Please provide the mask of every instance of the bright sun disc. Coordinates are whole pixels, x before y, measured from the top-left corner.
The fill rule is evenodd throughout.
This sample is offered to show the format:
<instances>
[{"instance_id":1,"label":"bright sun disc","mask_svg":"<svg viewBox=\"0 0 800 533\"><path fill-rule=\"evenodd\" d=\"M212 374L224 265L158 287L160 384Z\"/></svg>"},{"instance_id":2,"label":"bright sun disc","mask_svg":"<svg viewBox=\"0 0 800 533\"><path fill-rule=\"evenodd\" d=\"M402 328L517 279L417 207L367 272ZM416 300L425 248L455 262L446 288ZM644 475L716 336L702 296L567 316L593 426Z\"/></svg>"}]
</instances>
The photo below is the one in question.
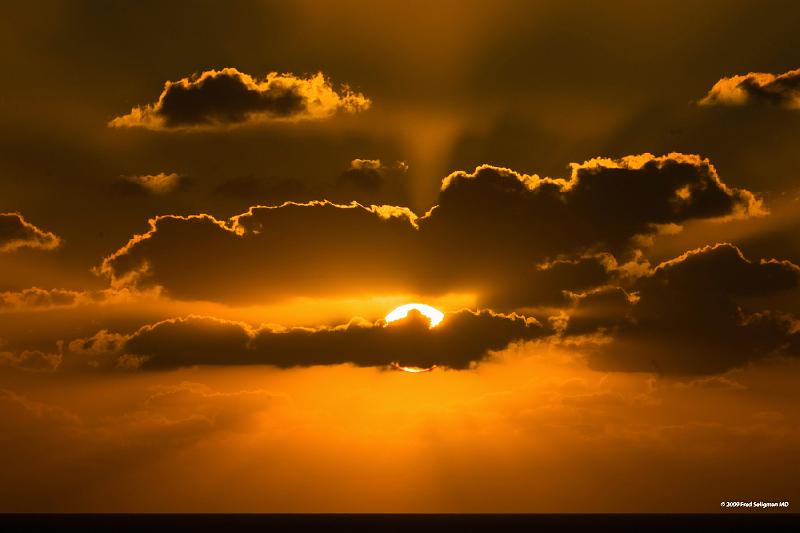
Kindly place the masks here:
<instances>
[{"instance_id":1,"label":"bright sun disc","mask_svg":"<svg viewBox=\"0 0 800 533\"><path fill-rule=\"evenodd\" d=\"M414 309L420 312L430 320L430 327L433 328L441 322L444 316L444 313L426 304L414 303L410 303L399 306L386 315L385 320L388 323L405 318L410 310Z\"/></svg>"}]
</instances>

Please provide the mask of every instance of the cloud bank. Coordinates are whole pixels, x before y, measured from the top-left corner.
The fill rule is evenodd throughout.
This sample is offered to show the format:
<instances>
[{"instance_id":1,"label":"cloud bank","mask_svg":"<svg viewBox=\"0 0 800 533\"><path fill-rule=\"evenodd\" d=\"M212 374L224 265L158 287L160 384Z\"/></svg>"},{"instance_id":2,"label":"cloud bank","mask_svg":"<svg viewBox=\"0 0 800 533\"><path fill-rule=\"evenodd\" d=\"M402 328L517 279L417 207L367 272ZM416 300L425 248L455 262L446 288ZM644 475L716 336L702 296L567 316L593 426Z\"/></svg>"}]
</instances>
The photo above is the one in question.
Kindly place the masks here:
<instances>
[{"instance_id":1,"label":"cloud bank","mask_svg":"<svg viewBox=\"0 0 800 533\"><path fill-rule=\"evenodd\" d=\"M404 366L427 367L442 366L461 370L486 358L490 352L506 348L510 343L543 337L551 332L534 319L514 314L507 315L486 311L477 312L464 310L447 315L441 324L432 329L428 319L414 310L404 318L388 324L383 321L371 322L358 318L337 326L322 326L317 328L264 326L252 327L244 323L199 316L171 319L145 326L129 336L102 331L90 338L72 341L68 346L77 361L87 362L92 366L107 366L127 368L164 369L200 365L269 365L282 368L350 363L357 366L388 367L394 363Z\"/></svg>"},{"instance_id":2,"label":"cloud bank","mask_svg":"<svg viewBox=\"0 0 800 533\"><path fill-rule=\"evenodd\" d=\"M485 164L471 173L457 172L444 179L436 206L419 218L408 209L392 206L339 205L330 202L288 203L273 207L257 206L226 221L207 215L186 216L166 215L149 220L149 232L134 236L127 244L106 258L97 270L108 277L114 286L163 287L172 298L230 303L262 302L289 296L320 296L340 294L479 292L481 304L501 310L552 303L568 290L577 291L605 283L636 257L636 251L655 236L688 220L754 216L765 213L759 200L749 191L724 185L710 161L694 155L671 154L661 157L645 154L618 159L596 159L574 165L569 179L540 178Z\"/></svg>"},{"instance_id":3,"label":"cloud bank","mask_svg":"<svg viewBox=\"0 0 800 533\"><path fill-rule=\"evenodd\" d=\"M674 259L660 264L647 275L637 280L631 293L614 286L578 295L575 315L569 319L565 334L572 336L598 332L609 335L590 351L589 360L591 366L601 370L640 371L677 375L718 373L772 355L800 356L800 321L789 314L755 308L758 299L794 289L800 285L800 267L790 262L771 259L750 262L733 244L719 244L690 251Z\"/></svg>"}]
</instances>

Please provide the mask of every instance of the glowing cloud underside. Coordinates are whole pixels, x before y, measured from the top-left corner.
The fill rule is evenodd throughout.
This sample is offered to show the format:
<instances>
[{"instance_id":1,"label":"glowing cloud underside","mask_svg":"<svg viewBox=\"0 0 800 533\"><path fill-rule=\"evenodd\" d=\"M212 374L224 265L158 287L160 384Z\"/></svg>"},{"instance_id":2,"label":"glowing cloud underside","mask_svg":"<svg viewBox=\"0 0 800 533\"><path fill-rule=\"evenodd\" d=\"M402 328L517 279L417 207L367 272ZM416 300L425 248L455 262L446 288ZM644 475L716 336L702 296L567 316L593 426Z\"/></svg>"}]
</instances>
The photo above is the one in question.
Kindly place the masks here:
<instances>
[{"instance_id":1,"label":"glowing cloud underside","mask_svg":"<svg viewBox=\"0 0 800 533\"><path fill-rule=\"evenodd\" d=\"M430 327L432 328L438 325L444 317L444 313L426 304L414 303L410 303L399 306L386 315L385 320L388 323L405 318L412 309L419 311L430 320Z\"/></svg>"}]
</instances>

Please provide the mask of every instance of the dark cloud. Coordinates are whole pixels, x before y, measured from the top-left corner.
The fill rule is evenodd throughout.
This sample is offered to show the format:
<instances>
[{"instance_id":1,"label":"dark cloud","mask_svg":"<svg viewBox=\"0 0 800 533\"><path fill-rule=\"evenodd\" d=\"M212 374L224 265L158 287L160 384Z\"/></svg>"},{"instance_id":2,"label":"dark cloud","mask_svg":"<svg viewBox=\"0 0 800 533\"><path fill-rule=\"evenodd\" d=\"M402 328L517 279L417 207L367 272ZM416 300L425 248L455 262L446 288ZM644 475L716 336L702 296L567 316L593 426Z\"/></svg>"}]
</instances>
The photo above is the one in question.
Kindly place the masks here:
<instances>
[{"instance_id":1,"label":"dark cloud","mask_svg":"<svg viewBox=\"0 0 800 533\"><path fill-rule=\"evenodd\" d=\"M289 203L276 207L256 207L227 221L208 216L161 216L150 221L150 231L137 237L106 259L98 270L109 277L115 285L162 286L175 298L232 302L261 301L283 297L385 292L442 293L449 291L478 292L481 303L502 310L550 303L561 298L564 290L577 291L602 284L621 269L612 255L629 256L650 237L690 219L740 217L763 213L759 202L749 191L727 187L708 161L697 156L675 154L659 157L647 154L615 160L598 158L573 167L570 179L555 179L524 175L499 167L481 166L473 173L457 172L444 179L437 205L421 218L406 209L387 206L336 205L329 202Z\"/></svg>"},{"instance_id":2,"label":"dark cloud","mask_svg":"<svg viewBox=\"0 0 800 533\"><path fill-rule=\"evenodd\" d=\"M19 213L0 213L0 252L8 252L16 250L20 248L32 248L46 250L50 250L59 246L61 241L55 234L41 229L29 222Z\"/></svg>"},{"instance_id":3,"label":"dark cloud","mask_svg":"<svg viewBox=\"0 0 800 533\"><path fill-rule=\"evenodd\" d=\"M277 366L281 368L352 363L357 366L387 367L395 363L404 366L424 367L443 366L462 370L486 358L490 352L506 348L510 343L543 337L551 332L534 319L514 314L507 315L486 311L475 312L464 310L446 315L443 321L435 327L430 327L430 320L413 309L406 317L388 324L382 320L373 323L360 318L338 326L280 328L267 326L255 328L243 323L196 316L167 320L143 327L131 335L121 335L102 331L91 338L73 341L68 346L78 360L97 362L111 355L112 366L157 369L202 365L237 365L256 364Z\"/></svg>"},{"instance_id":4,"label":"dark cloud","mask_svg":"<svg viewBox=\"0 0 800 533\"><path fill-rule=\"evenodd\" d=\"M444 180L437 207L420 224L425 231L442 233L442 243L459 233L485 239L504 252L515 249L533 250L541 256L585 250L619 250L637 236L657 234L659 225L675 224L691 219L756 214L761 210L759 201L748 191L728 187L720 179L712 163L698 156L673 153L659 158L646 153L617 160L599 158L573 165L570 179L555 179L524 175L505 169L484 165L471 174L456 172ZM450 244L453 248L464 243Z\"/></svg>"},{"instance_id":5,"label":"dark cloud","mask_svg":"<svg viewBox=\"0 0 800 533\"><path fill-rule=\"evenodd\" d=\"M167 81L157 102L132 109L129 114L115 118L108 124L113 127L142 127L159 130L223 127L251 122L317 120L326 118L339 111L356 112L366 109L370 106L370 100L361 94L355 93L345 86L337 92L321 72L305 79L290 73L281 74L271 71L262 81L234 68L226 68L219 70L209 70L175 82Z\"/></svg>"},{"instance_id":6,"label":"dark cloud","mask_svg":"<svg viewBox=\"0 0 800 533\"><path fill-rule=\"evenodd\" d=\"M745 75L737 75L720 79L711 89L703 99L699 101L699 105L712 106L716 105L731 106L739 106L751 104L767 104L794 109L800 109L800 68L778 75L760 72L751 72Z\"/></svg>"},{"instance_id":7,"label":"dark cloud","mask_svg":"<svg viewBox=\"0 0 800 533\"><path fill-rule=\"evenodd\" d=\"M586 334L596 329L611 336L611 342L602 343L589 357L590 365L598 369L632 371L653 371L666 374L709 374L721 372L775 354L800 355L799 321L790 315L767 310L749 311L744 307L749 298L767 296L796 288L800 282L800 267L787 261L768 260L750 261L732 244L719 244L688 252L675 259L662 263L634 284L635 293L629 295L617 287L580 295L575 318L571 318L566 330L568 335Z\"/></svg>"}]
</instances>

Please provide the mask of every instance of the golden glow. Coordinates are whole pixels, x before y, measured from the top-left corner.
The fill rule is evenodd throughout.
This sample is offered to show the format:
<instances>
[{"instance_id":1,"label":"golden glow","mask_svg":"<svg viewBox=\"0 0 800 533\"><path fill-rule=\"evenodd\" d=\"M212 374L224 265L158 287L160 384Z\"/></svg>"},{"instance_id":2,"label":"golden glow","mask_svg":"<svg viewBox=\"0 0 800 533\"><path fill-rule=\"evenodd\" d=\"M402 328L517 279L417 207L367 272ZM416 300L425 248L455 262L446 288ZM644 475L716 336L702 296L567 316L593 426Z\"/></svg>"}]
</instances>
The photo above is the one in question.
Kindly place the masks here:
<instances>
[{"instance_id":1,"label":"golden glow","mask_svg":"<svg viewBox=\"0 0 800 533\"><path fill-rule=\"evenodd\" d=\"M410 303L399 306L386 315L385 320L388 323L405 318L407 316L408 312L414 309L420 312L430 320L430 327L432 328L439 324L444 317L444 313L429 305L417 303Z\"/></svg>"}]
</instances>

